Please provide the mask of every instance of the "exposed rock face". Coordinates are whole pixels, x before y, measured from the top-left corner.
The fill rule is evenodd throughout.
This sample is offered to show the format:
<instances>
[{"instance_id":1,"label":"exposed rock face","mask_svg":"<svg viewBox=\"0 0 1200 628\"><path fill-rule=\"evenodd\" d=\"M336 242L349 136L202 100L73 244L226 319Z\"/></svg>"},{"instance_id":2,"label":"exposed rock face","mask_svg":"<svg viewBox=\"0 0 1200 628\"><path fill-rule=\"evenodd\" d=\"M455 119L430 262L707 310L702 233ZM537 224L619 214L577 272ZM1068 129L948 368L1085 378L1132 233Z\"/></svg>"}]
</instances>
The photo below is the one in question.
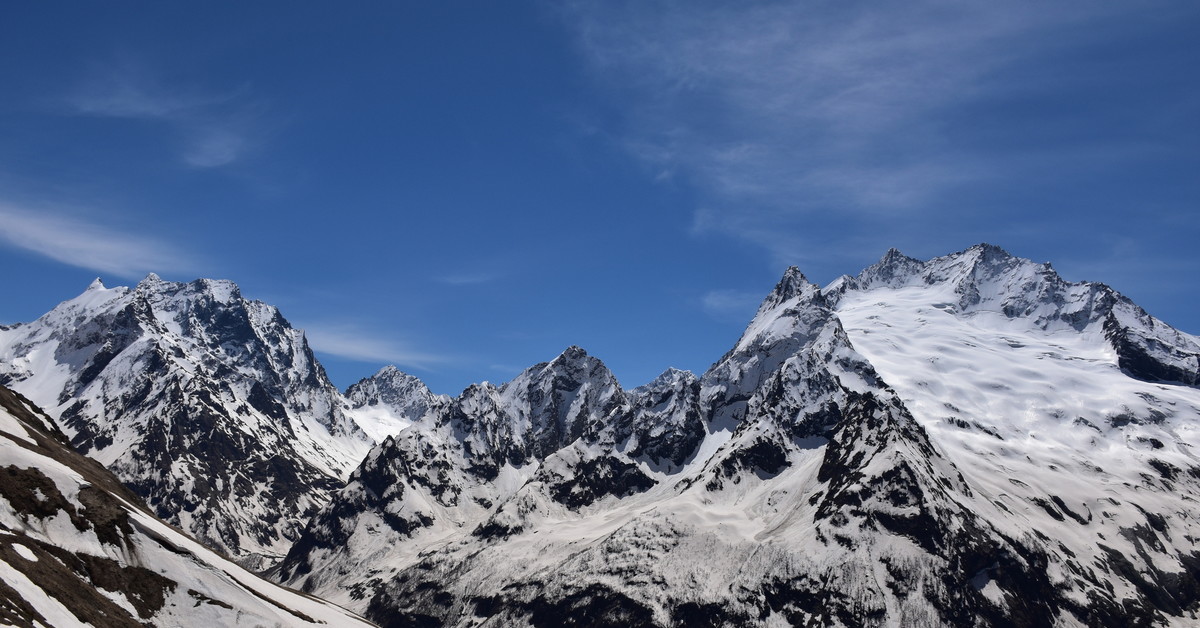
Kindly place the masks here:
<instances>
[{"instance_id":1,"label":"exposed rock face","mask_svg":"<svg viewBox=\"0 0 1200 628\"><path fill-rule=\"evenodd\" d=\"M292 328L274 307L242 298L236 285L226 281L197 280L188 284L165 282L152 274L134 288L105 288L97 279L84 294L60 305L36 321L0 331L0 378L48 409L75 446L103 463L148 502L158 515L253 568L273 562L292 544L307 518L325 503L373 442L348 415L344 401L313 356L301 331Z\"/></svg>"},{"instance_id":2,"label":"exposed rock face","mask_svg":"<svg viewBox=\"0 0 1200 628\"><path fill-rule=\"evenodd\" d=\"M878 264L822 289L791 268L764 302L736 346L701 376L670 370L646 386L625 392L602 363L575 347L503 385L477 384L374 449L328 506L317 515L279 568L280 579L362 611L383 625L597 625L1142 625L1195 622L1200 602L1200 518L1188 504L1200 497L1200 466L1191 452L1200 444L1197 339L1161 323L1105 285L1065 282L1048 266L1016 258L993 246L984 245L924 262L891 250Z\"/></svg>"},{"instance_id":3,"label":"exposed rock face","mask_svg":"<svg viewBox=\"0 0 1200 628\"><path fill-rule=\"evenodd\" d=\"M693 373L672 368L667 370L650 383L629 392L631 410L621 416L625 421L614 426L614 435L618 441L629 439L626 450L629 456L655 467L681 468L692 455L706 434L706 422L700 401L700 381Z\"/></svg>"},{"instance_id":4,"label":"exposed rock face","mask_svg":"<svg viewBox=\"0 0 1200 628\"><path fill-rule=\"evenodd\" d=\"M0 474L0 620L7 625L73 626L218 625L222 626L305 625L367 626L366 622L344 610L261 580L154 517L148 508L101 465L73 451L54 423L28 400L0 386L0 448L4 453Z\"/></svg>"},{"instance_id":5,"label":"exposed rock face","mask_svg":"<svg viewBox=\"0 0 1200 628\"><path fill-rule=\"evenodd\" d=\"M374 375L350 386L345 393L347 412L362 429L375 441L379 442L409 426L439 404L450 400L445 397L434 395L420 379L401 371L394 366L386 366Z\"/></svg>"}]
</instances>

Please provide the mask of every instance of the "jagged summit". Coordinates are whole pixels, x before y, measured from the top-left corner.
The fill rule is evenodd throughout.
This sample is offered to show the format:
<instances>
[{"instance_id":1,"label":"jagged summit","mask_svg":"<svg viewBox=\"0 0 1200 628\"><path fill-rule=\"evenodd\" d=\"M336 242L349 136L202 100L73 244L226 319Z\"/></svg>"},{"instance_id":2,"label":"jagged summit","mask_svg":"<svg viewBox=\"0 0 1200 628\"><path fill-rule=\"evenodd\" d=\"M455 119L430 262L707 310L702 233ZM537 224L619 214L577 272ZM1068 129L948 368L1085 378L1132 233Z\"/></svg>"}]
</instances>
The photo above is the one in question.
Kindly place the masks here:
<instances>
[{"instance_id":1,"label":"jagged summit","mask_svg":"<svg viewBox=\"0 0 1200 628\"><path fill-rule=\"evenodd\" d=\"M292 328L274 306L243 299L233 281L200 279L189 283L168 282L151 273L134 288L90 288L36 320L0 334L0 377L55 415L74 446L103 463L146 500L158 515L253 567L263 566L282 553L302 528L303 518L321 504L374 443L345 411L344 402L317 362L301 331Z\"/></svg>"},{"instance_id":2,"label":"jagged summit","mask_svg":"<svg viewBox=\"0 0 1200 628\"><path fill-rule=\"evenodd\" d=\"M571 345L549 363L552 364L572 364L581 363L593 358L582 348L575 345Z\"/></svg>"},{"instance_id":3,"label":"jagged summit","mask_svg":"<svg viewBox=\"0 0 1200 628\"><path fill-rule=\"evenodd\" d=\"M989 257L994 257L1003 259L1015 257L1010 253L999 245L984 242L971 246L968 250L978 251L983 255Z\"/></svg>"},{"instance_id":4,"label":"jagged summit","mask_svg":"<svg viewBox=\"0 0 1200 628\"><path fill-rule=\"evenodd\" d=\"M259 301L246 300L242 296L239 286L232 280L199 278L189 282L177 282L165 280L155 273L150 273L133 288L134 292L154 301L166 301L173 300L186 303L190 306L208 301L238 307L248 307L252 309L261 309L277 316L277 309Z\"/></svg>"},{"instance_id":5,"label":"jagged summit","mask_svg":"<svg viewBox=\"0 0 1200 628\"><path fill-rule=\"evenodd\" d=\"M601 360L589 355L579 346L570 346L552 361L530 367L495 392L500 407L511 408L506 420L488 429L508 443L504 447L516 455L515 463L530 455L540 458L583 435L586 431L598 429L613 410L625 402L625 396L615 376Z\"/></svg>"},{"instance_id":6,"label":"jagged summit","mask_svg":"<svg viewBox=\"0 0 1200 628\"><path fill-rule=\"evenodd\" d=\"M859 273L849 287L863 289L885 286L897 288L921 282L928 284L974 281L983 281L1016 267L1037 266L1032 262L1012 255L996 245L981 243L959 252L925 261L905 255L896 248L889 249L879 261Z\"/></svg>"},{"instance_id":7,"label":"jagged summit","mask_svg":"<svg viewBox=\"0 0 1200 628\"><path fill-rule=\"evenodd\" d=\"M780 280L760 305L758 312L760 316L764 313L791 301L797 299L808 301L815 299L820 299L820 292L819 287L809 281L797 267L791 266L784 273Z\"/></svg>"},{"instance_id":8,"label":"jagged summit","mask_svg":"<svg viewBox=\"0 0 1200 628\"><path fill-rule=\"evenodd\" d=\"M424 416L436 404L446 402L447 398L435 396L420 379L402 371L392 364L380 369L377 373L350 386L345 392L345 400L348 405L347 413L376 443L396 434Z\"/></svg>"},{"instance_id":9,"label":"jagged summit","mask_svg":"<svg viewBox=\"0 0 1200 628\"><path fill-rule=\"evenodd\" d=\"M683 370L673 367L669 367L658 375L648 383L633 390L636 391L646 389L656 389L675 386L680 382L688 382L697 380L698 378L694 373L688 370Z\"/></svg>"},{"instance_id":10,"label":"jagged summit","mask_svg":"<svg viewBox=\"0 0 1200 628\"><path fill-rule=\"evenodd\" d=\"M549 362L540 363L525 370L512 380L499 387L502 392L526 388L532 390L536 388L546 392L554 390L573 390L581 386L601 386L620 389L615 376L600 359L590 355L582 348L574 345L569 347Z\"/></svg>"},{"instance_id":11,"label":"jagged summit","mask_svg":"<svg viewBox=\"0 0 1200 628\"><path fill-rule=\"evenodd\" d=\"M828 303L820 287L812 283L795 267L790 267L776 286L761 304L754 318L747 327L737 345L719 362L728 360L731 355L740 352L752 351L782 343L791 345L802 344L820 327L828 320L831 314Z\"/></svg>"},{"instance_id":12,"label":"jagged summit","mask_svg":"<svg viewBox=\"0 0 1200 628\"><path fill-rule=\"evenodd\" d=\"M790 266L785 272L781 279L773 290L771 294L776 297L781 301L793 298L799 296L804 287L808 286L810 283L797 266Z\"/></svg>"},{"instance_id":13,"label":"jagged summit","mask_svg":"<svg viewBox=\"0 0 1200 628\"><path fill-rule=\"evenodd\" d=\"M895 248L890 248L877 263L865 269L855 278L856 284L881 284L890 285L897 282L903 282L921 269L922 261L905 255Z\"/></svg>"},{"instance_id":14,"label":"jagged summit","mask_svg":"<svg viewBox=\"0 0 1200 628\"><path fill-rule=\"evenodd\" d=\"M431 402L434 396L423 382L417 377L402 371L394 365L388 365L381 368L378 372L351 385L344 394L354 407L385 404L391 405L406 404L410 402L414 395Z\"/></svg>"}]
</instances>

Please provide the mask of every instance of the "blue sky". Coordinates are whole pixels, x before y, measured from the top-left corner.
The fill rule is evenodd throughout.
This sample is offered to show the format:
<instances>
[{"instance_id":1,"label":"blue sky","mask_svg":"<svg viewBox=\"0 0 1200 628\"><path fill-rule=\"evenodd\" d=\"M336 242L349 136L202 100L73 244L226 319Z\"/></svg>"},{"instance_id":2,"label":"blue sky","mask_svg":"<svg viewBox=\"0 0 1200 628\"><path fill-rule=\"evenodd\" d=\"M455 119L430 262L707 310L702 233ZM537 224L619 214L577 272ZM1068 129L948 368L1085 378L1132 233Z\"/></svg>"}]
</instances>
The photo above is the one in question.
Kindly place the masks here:
<instances>
[{"instance_id":1,"label":"blue sky","mask_svg":"<svg viewBox=\"0 0 1200 628\"><path fill-rule=\"evenodd\" d=\"M790 264L822 283L875 262L889 246L924 259L986 241L1056 267L1068 280L1103 280L1183 331L1199 333L1200 220L1200 4L1189 2L646 2L212 3L199 13L191 3L15 3L0 10L0 212L0 323L31 320L101 276L108 285L130 285L150 271L180 282L202 276L234 279L245 295L272 303L307 334L336 383L343 387L391 362L425 379L436 392L455 394L472 381L501 381L575 343L604 360L627 387L642 384L670 365L701 372L733 344L760 300Z\"/></svg>"}]
</instances>

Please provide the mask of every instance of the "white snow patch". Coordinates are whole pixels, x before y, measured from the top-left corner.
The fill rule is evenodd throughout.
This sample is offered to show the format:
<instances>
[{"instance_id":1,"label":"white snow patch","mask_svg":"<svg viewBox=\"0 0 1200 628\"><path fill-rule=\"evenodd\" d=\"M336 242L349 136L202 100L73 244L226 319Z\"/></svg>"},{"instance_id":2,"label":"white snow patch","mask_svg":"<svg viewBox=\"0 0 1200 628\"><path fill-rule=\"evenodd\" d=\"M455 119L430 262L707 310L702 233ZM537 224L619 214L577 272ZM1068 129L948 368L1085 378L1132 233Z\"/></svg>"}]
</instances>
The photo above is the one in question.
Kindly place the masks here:
<instances>
[{"instance_id":1,"label":"white snow patch","mask_svg":"<svg viewBox=\"0 0 1200 628\"><path fill-rule=\"evenodd\" d=\"M27 561L34 562L38 562L38 557L31 549L24 545L19 543L13 543L12 546L15 552Z\"/></svg>"}]
</instances>

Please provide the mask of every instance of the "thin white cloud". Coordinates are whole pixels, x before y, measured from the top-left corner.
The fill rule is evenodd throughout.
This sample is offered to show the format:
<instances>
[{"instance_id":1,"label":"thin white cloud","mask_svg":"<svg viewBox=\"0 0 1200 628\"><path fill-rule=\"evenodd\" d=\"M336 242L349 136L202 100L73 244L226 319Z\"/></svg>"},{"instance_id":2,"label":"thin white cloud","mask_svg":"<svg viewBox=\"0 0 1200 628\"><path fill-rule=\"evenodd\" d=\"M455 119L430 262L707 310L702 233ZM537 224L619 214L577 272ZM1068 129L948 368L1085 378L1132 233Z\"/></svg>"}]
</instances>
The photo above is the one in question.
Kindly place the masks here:
<instances>
[{"instance_id":1,"label":"thin white cloud","mask_svg":"<svg viewBox=\"0 0 1200 628\"><path fill-rule=\"evenodd\" d=\"M257 105L251 102L239 91L217 92L176 85L160 78L144 66L126 59L94 68L93 72L65 97L66 110L75 115L148 121L165 125L178 144L179 158L187 165L199 168L215 168L233 163L254 149L261 134Z\"/></svg>"},{"instance_id":2,"label":"thin white cloud","mask_svg":"<svg viewBox=\"0 0 1200 628\"><path fill-rule=\"evenodd\" d=\"M480 272L467 272L440 276L435 278L437 282L452 286L459 286L478 285L492 282L503 277L502 272L482 271Z\"/></svg>"},{"instance_id":3,"label":"thin white cloud","mask_svg":"<svg viewBox=\"0 0 1200 628\"><path fill-rule=\"evenodd\" d=\"M748 320L753 314L765 295L741 290L713 290L704 294L701 299L701 306L704 311L716 319L741 321Z\"/></svg>"},{"instance_id":4,"label":"thin white cloud","mask_svg":"<svg viewBox=\"0 0 1200 628\"><path fill-rule=\"evenodd\" d=\"M372 331L357 325L339 323L335 324L309 324L303 325L306 337L315 351L347 359L372 363L386 363L404 367L427 370L440 364L445 364L453 361L448 357L414 349L403 342L389 338L385 334Z\"/></svg>"},{"instance_id":5,"label":"thin white cloud","mask_svg":"<svg viewBox=\"0 0 1200 628\"><path fill-rule=\"evenodd\" d=\"M244 134L219 126L204 126L188 131L190 138L186 143L181 156L186 164L200 168L211 168L223 166L234 162L247 151L249 142Z\"/></svg>"},{"instance_id":6,"label":"thin white cloud","mask_svg":"<svg viewBox=\"0 0 1200 628\"><path fill-rule=\"evenodd\" d=\"M171 273L176 272L185 273L196 267L196 261L172 244L147 236L121 231L84 219L44 210L33 210L0 202L0 244L26 250L65 264L128 278L141 276L149 272Z\"/></svg>"},{"instance_id":7,"label":"thin white cloud","mask_svg":"<svg viewBox=\"0 0 1200 628\"><path fill-rule=\"evenodd\" d=\"M774 2L737 3L652 0L645 2L575 2L564 13L586 58L625 115L618 141L655 173L680 173L711 195L695 224L696 232L732 233L775 249L790 248L807 215L836 210L865 216L918 210L962 186L1013 174L998 165L996 155L978 153L947 134L941 118L949 111L1001 95L1038 93L1073 78L1039 73L1029 60L1104 32L1081 27L1122 12L1151 10L1135 3L950 3L939 0L870 3Z\"/></svg>"}]
</instances>

